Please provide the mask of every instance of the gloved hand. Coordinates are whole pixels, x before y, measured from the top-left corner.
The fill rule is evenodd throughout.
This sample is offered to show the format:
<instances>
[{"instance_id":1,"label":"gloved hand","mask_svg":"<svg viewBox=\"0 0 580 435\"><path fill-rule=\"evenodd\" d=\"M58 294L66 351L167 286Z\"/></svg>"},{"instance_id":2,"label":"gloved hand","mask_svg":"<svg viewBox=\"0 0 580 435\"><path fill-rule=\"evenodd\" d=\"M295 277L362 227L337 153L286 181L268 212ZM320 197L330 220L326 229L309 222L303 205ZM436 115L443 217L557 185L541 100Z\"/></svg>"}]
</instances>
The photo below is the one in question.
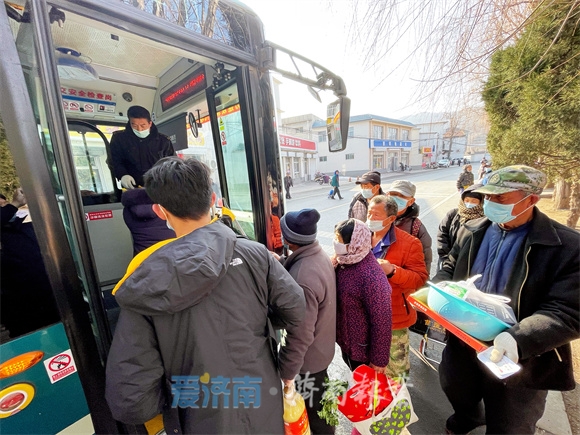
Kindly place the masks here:
<instances>
[{"instance_id":1,"label":"gloved hand","mask_svg":"<svg viewBox=\"0 0 580 435\"><path fill-rule=\"evenodd\" d=\"M519 359L517 343L513 336L506 332L501 332L494 340L494 345L492 351L490 355L490 360L495 363L499 362L505 353L506 357L515 363L517 363Z\"/></svg>"},{"instance_id":2,"label":"gloved hand","mask_svg":"<svg viewBox=\"0 0 580 435\"><path fill-rule=\"evenodd\" d=\"M123 175L121 179L121 184L124 188L129 189L133 189L136 187L136 183L133 177L129 175Z\"/></svg>"}]
</instances>

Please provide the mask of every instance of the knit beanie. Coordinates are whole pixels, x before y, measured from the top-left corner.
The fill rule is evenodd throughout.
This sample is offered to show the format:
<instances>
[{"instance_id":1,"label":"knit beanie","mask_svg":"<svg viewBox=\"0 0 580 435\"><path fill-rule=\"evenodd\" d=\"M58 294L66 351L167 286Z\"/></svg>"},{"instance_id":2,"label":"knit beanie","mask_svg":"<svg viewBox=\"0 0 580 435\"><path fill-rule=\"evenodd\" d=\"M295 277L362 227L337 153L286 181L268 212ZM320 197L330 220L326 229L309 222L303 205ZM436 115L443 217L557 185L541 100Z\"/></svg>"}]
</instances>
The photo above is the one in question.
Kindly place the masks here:
<instances>
[{"instance_id":1,"label":"knit beanie","mask_svg":"<svg viewBox=\"0 0 580 435\"><path fill-rule=\"evenodd\" d=\"M287 212L280 220L282 234L285 240L293 244L304 245L310 244L316 241L317 227L317 223L320 219L320 215L318 211L314 209L301 209L303 210Z\"/></svg>"}]
</instances>

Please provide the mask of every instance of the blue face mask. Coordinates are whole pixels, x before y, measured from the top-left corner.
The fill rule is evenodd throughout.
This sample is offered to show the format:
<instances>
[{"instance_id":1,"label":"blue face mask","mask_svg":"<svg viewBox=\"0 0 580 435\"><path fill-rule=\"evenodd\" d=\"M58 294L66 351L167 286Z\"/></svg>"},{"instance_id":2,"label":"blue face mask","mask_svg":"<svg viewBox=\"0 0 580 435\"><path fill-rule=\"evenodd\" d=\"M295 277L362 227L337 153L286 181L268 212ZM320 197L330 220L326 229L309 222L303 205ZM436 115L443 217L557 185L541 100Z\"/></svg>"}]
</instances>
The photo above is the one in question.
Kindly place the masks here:
<instances>
[{"instance_id":1,"label":"blue face mask","mask_svg":"<svg viewBox=\"0 0 580 435\"><path fill-rule=\"evenodd\" d=\"M478 204L472 203L464 203L465 207L469 209L471 209L475 207L477 207Z\"/></svg>"},{"instance_id":2,"label":"blue face mask","mask_svg":"<svg viewBox=\"0 0 580 435\"><path fill-rule=\"evenodd\" d=\"M483 203L483 210L486 217L491 221L496 223L501 224L507 223L515 219L529 209L533 205L527 208L517 215L513 217L512 213L515 206L527 198L530 195L527 195L519 201L513 204L501 204L487 200Z\"/></svg>"},{"instance_id":3,"label":"blue face mask","mask_svg":"<svg viewBox=\"0 0 580 435\"><path fill-rule=\"evenodd\" d=\"M395 196L389 196L397 203L398 211L399 213L407 207L408 200Z\"/></svg>"},{"instance_id":4,"label":"blue face mask","mask_svg":"<svg viewBox=\"0 0 580 435\"><path fill-rule=\"evenodd\" d=\"M143 139L150 135L150 129L140 131L133 129L132 129L135 135L140 138Z\"/></svg>"},{"instance_id":5,"label":"blue face mask","mask_svg":"<svg viewBox=\"0 0 580 435\"><path fill-rule=\"evenodd\" d=\"M372 189L361 189L361 193L364 198L368 199L373 197L373 193Z\"/></svg>"}]
</instances>

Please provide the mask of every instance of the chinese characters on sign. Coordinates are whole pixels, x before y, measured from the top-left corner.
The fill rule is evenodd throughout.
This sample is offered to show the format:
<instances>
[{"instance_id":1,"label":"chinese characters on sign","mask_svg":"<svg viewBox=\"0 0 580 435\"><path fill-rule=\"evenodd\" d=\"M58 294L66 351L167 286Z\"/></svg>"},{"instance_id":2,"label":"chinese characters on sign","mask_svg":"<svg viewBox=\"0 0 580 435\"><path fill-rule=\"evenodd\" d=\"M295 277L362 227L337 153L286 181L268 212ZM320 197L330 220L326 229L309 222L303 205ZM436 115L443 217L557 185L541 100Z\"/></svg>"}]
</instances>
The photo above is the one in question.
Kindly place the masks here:
<instances>
[{"instance_id":1,"label":"chinese characters on sign","mask_svg":"<svg viewBox=\"0 0 580 435\"><path fill-rule=\"evenodd\" d=\"M409 141L389 140L369 139L369 148L411 148L413 142Z\"/></svg>"},{"instance_id":2,"label":"chinese characters on sign","mask_svg":"<svg viewBox=\"0 0 580 435\"><path fill-rule=\"evenodd\" d=\"M309 150L316 151L316 143L313 141L293 137L280 134L279 136L280 140L280 147L287 147L295 149Z\"/></svg>"},{"instance_id":3,"label":"chinese characters on sign","mask_svg":"<svg viewBox=\"0 0 580 435\"><path fill-rule=\"evenodd\" d=\"M218 376L210 378L207 373L202 376L172 376L172 390L173 398L172 407L191 408L216 408L221 407L226 409L230 407L237 408L241 405L246 408L252 407L259 408L261 403L261 396L260 392L261 378L253 378L248 376L229 378Z\"/></svg>"},{"instance_id":4,"label":"chinese characters on sign","mask_svg":"<svg viewBox=\"0 0 580 435\"><path fill-rule=\"evenodd\" d=\"M98 112L103 113L114 113L116 105L116 98L115 94L101 91L97 91L77 88L66 86L61 86L61 94L65 111L70 112L75 112L94 113Z\"/></svg>"}]
</instances>

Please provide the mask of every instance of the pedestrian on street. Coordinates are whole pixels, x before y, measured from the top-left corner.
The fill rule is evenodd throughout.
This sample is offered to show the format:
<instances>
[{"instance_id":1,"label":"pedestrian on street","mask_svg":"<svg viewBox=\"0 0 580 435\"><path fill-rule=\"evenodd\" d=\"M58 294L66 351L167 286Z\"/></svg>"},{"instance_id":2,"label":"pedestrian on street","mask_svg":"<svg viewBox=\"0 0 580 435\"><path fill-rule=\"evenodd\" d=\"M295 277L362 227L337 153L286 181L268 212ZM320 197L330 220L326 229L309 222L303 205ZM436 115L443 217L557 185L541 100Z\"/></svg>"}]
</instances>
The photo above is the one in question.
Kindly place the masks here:
<instances>
[{"instance_id":1,"label":"pedestrian on street","mask_svg":"<svg viewBox=\"0 0 580 435\"><path fill-rule=\"evenodd\" d=\"M486 432L492 434L534 434L537 422L544 412L548 390L564 391L575 389L570 342L580 337L580 233L556 222L540 212L536 206L547 180L546 175L537 169L522 165L513 165L492 172L487 185L474 190L485 195L484 210L486 218L474 220L465 224L442 267L433 281L460 281L476 275L483 275L474 283L479 290L508 297L518 322L493 340L491 360L498 363L504 355L521 366L520 371L502 381L477 359L476 351L451 334L444 350L439 372L441 385L455 412L446 420L446 433L467 433L479 426L486 425Z\"/></svg>"},{"instance_id":2,"label":"pedestrian on street","mask_svg":"<svg viewBox=\"0 0 580 435\"><path fill-rule=\"evenodd\" d=\"M351 371L363 364L367 364L379 373L386 373L390 357L392 326L391 295L391 287L386 277L371 251L371 232L363 222L352 218L336 224L335 232L333 263L336 270L337 284L337 342L341 349L343 359Z\"/></svg>"},{"instance_id":3,"label":"pedestrian on street","mask_svg":"<svg viewBox=\"0 0 580 435\"><path fill-rule=\"evenodd\" d=\"M367 225L373 233L371 241L372 251L392 287L392 302L393 328L390 352L390 360L387 370L387 375L392 378L407 379L410 371L409 348L409 326L413 325L417 319L416 311L407 303L407 296L422 287L428 279L421 242L394 224L397 217L397 204L392 196L379 195L373 198L369 204Z\"/></svg>"},{"instance_id":4,"label":"pedestrian on street","mask_svg":"<svg viewBox=\"0 0 580 435\"><path fill-rule=\"evenodd\" d=\"M284 176L284 184L286 192L286 199L290 199L292 198L290 192L290 187L293 187L293 181L289 171L286 174L285 178Z\"/></svg>"},{"instance_id":5,"label":"pedestrian on street","mask_svg":"<svg viewBox=\"0 0 580 435\"><path fill-rule=\"evenodd\" d=\"M175 434L229 434L233 433L280 434L284 433L282 389L278 370L275 334L269 319L269 312L287 329L302 323L305 306L303 290L264 246L237 235L220 221L211 223L210 210L217 196L212 191L209 167L195 159L182 160L176 157L169 157L161 160L145 174L145 187L157 215L175 231L177 237L150 247L146 256L135 257L126 274L112 291L121 309L107 362L106 375L106 398L114 418L128 424L142 424L163 412L166 433Z\"/></svg>"},{"instance_id":6,"label":"pedestrian on street","mask_svg":"<svg viewBox=\"0 0 580 435\"><path fill-rule=\"evenodd\" d=\"M330 185L334 188L333 191L332 195L330 195L330 199L334 200L335 195L339 195L338 196L341 201L343 198L340 193L339 186L340 186L340 182L339 178L340 178L338 169L336 170L331 180Z\"/></svg>"},{"instance_id":7,"label":"pedestrian on street","mask_svg":"<svg viewBox=\"0 0 580 435\"><path fill-rule=\"evenodd\" d=\"M484 217L483 207L484 195L478 192L473 191L483 185L477 184L469 187L461 194L461 198L457 207L449 211L440 223L437 236L438 266L438 271L442 264L446 259L456 239L460 229L465 223L471 220Z\"/></svg>"},{"instance_id":8,"label":"pedestrian on street","mask_svg":"<svg viewBox=\"0 0 580 435\"><path fill-rule=\"evenodd\" d=\"M468 187L474 184L474 175L472 172L472 165L468 165L465 166L456 183L456 186L460 194Z\"/></svg>"},{"instance_id":9,"label":"pedestrian on street","mask_svg":"<svg viewBox=\"0 0 580 435\"><path fill-rule=\"evenodd\" d=\"M317 224L320 218L319 212L313 208L287 212L281 219L282 234L291 252L289 256L280 259L285 268L304 291L306 306L304 321L299 325L286 327L285 346L281 347L279 355L281 377L285 386L292 387L296 382L296 390L304 397L310 428L313 434L334 434L334 427L329 425L317 413L322 410L321 400L325 390L325 381L329 376L327 370L335 355L336 325L336 278L333 266L328 256L317 241Z\"/></svg>"},{"instance_id":10,"label":"pedestrian on street","mask_svg":"<svg viewBox=\"0 0 580 435\"><path fill-rule=\"evenodd\" d=\"M361 187L361 191L354 196L349 206L348 218L354 218L364 222L367 220L368 202L375 196L384 194L380 184L381 184L381 174L376 171L371 171L362 175L355 183Z\"/></svg>"},{"instance_id":11,"label":"pedestrian on street","mask_svg":"<svg viewBox=\"0 0 580 435\"><path fill-rule=\"evenodd\" d=\"M416 186L408 180L394 180L387 191L387 195L393 199L397 204L398 210L395 225L399 228L411 235L418 238L422 245L426 268L428 273L430 273L431 264L433 256L432 247L432 239L425 226L418 217L420 210L419 206L415 201Z\"/></svg>"}]
</instances>

